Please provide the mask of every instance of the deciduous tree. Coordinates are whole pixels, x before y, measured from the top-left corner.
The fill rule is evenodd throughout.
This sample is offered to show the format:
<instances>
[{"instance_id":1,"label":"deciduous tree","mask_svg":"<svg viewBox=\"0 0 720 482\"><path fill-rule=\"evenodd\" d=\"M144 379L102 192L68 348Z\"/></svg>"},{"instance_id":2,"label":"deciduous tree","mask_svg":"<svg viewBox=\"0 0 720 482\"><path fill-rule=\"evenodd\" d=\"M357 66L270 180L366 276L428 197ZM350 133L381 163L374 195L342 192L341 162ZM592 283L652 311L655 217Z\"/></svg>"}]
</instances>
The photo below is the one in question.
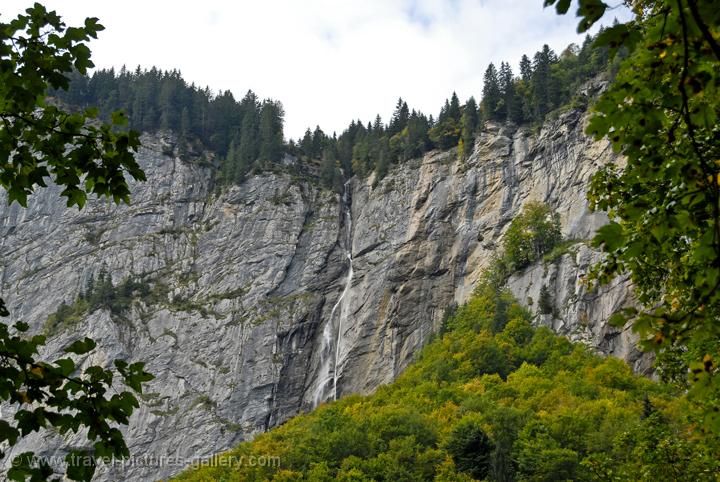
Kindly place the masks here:
<instances>
[{"instance_id":1,"label":"deciduous tree","mask_svg":"<svg viewBox=\"0 0 720 482\"><path fill-rule=\"evenodd\" d=\"M631 275L644 311L628 310L611 317L611 323L621 326L629 321L642 338L646 347L662 353L679 346L687 355L691 396L702 410L704 426L720 434L720 322L720 129L718 122L720 111L720 10L716 2L707 0L635 0L625 2L633 8L635 19L604 29L595 43L609 48L612 56L626 49L632 54L620 64L616 80L596 103L587 132L599 138L607 137L626 160L623 166L611 164L603 168L593 179L589 196L593 207L609 211L611 223L601 228L595 240L607 253L607 258L594 272L595 278L605 283L622 272ZM586 31L611 7L601 0L580 0L578 14L581 18L578 31ZM555 5L559 13L567 13L570 0L545 0L546 5Z\"/></svg>"},{"instance_id":2,"label":"deciduous tree","mask_svg":"<svg viewBox=\"0 0 720 482\"><path fill-rule=\"evenodd\" d=\"M45 101L48 88L63 89L68 87L70 73L75 70L82 74L93 65L86 42L103 29L96 18L87 18L83 27L67 27L57 14L37 4L8 23L0 23L0 185L8 192L8 201L26 206L28 197L37 187L46 187L49 181L60 186L69 206L83 207L89 194L111 197L115 202L130 202L127 177L143 181L145 177L133 154L140 145L138 132L119 130L127 121L121 112L112 115L112 124L97 123L98 109L92 108L80 113L70 113ZM129 390L106 396L118 372L125 384L137 392L141 392L141 383L153 378L144 371L142 363L128 364L120 359L114 363L117 372L97 366L91 367L78 376L76 363L70 355L50 363L37 359L38 351L45 341L44 335L26 336L29 325L18 321L12 327L0 322L0 401L18 405L13 418L0 420L0 442L12 446L22 437L50 426L61 434L87 429L87 437L94 444L91 450L72 450L67 457L67 477L74 480L91 480L97 457L122 457L130 455L117 424L126 424L139 402ZM6 476L12 480L46 480L52 476L53 468L35 459L33 453L27 452L15 458ZM86 338L73 343L64 350L69 354L83 355L95 349L95 341ZM0 316L10 316L4 304L0 299Z\"/></svg>"}]
</instances>

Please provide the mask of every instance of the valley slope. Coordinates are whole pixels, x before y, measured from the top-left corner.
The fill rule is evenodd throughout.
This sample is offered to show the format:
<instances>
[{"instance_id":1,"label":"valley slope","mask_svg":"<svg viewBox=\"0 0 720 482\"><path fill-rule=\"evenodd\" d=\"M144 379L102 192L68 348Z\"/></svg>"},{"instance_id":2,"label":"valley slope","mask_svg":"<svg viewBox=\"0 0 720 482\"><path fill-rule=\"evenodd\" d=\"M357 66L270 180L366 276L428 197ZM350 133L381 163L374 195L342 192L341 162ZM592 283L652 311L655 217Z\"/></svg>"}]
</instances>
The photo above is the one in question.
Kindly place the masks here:
<instances>
[{"instance_id":1,"label":"valley slope","mask_svg":"<svg viewBox=\"0 0 720 482\"><path fill-rule=\"evenodd\" d=\"M215 454L314 407L316 393L332 399L332 389L317 390L332 375L338 396L368 392L395 379L413 359L413 355L438 329L449 305L466 301L508 226L527 201L544 201L560 214L563 236L578 242L551 261L535 265L512 277L508 285L520 301L537 311L539 288L545 283L556 305L553 315L538 315L537 322L596 348L599 352L624 358L639 372L649 371L649 360L634 349L632 335L609 328L604 322L615 309L632 302L627 282L619 280L599 292L587 293L579 280L597 255L584 244L607 217L587 210L587 183L598 167L616 158L607 142L594 142L583 134L586 114L570 109L536 130L488 124L467 160L459 160L456 150L430 152L423 157L394 167L383 180L351 178L345 197L319 187L317 183L285 172L267 172L220 191L214 187L213 170L198 153L180 156L172 134L145 136L138 158L149 180L131 185L132 205L119 207L104 201L92 201L81 211L65 208L55 188L43 189L29 200L27 210L0 200L1 292L13 317L29 322L36 332L45 329L46 321L62 302L72 305L90 280L107 271L116 286L128 277L149 287L123 312L96 310L75 324L52 328L47 356L59 356L63 346L84 335L96 339L99 346L83 363L106 364L117 358L145 361L156 378L149 385L125 435L133 455L200 457ZM99 467L98 480L147 480L177 473L182 467L149 465L121 468ZM8 456L30 449L48 457L84 440L79 435L72 439L27 437ZM351 254L353 277L346 287Z\"/></svg>"}]
</instances>

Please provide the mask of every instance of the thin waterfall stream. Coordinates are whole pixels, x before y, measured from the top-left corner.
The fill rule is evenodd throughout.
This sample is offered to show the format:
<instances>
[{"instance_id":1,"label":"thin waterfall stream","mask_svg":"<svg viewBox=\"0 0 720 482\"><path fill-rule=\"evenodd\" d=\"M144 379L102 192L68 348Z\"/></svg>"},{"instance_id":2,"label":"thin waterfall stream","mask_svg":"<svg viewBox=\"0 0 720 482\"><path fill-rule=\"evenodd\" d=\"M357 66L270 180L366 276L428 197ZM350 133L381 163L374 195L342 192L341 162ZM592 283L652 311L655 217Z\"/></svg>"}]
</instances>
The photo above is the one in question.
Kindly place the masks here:
<instances>
[{"instance_id":1,"label":"thin waterfall stream","mask_svg":"<svg viewBox=\"0 0 720 482\"><path fill-rule=\"evenodd\" d=\"M332 400L337 400L338 394L337 384L342 352L343 340L343 330L344 324L347 320L348 305L347 300L352 283L354 273L353 269L352 246L352 215L349 180L344 185L342 200L344 211L344 224L345 232L344 247L349 265L343 291L331 310L329 318L324 326L320 354L321 363L313 398L313 405L316 406L328 399L326 392L331 381L332 383ZM335 315L339 308L339 313L335 324Z\"/></svg>"}]
</instances>

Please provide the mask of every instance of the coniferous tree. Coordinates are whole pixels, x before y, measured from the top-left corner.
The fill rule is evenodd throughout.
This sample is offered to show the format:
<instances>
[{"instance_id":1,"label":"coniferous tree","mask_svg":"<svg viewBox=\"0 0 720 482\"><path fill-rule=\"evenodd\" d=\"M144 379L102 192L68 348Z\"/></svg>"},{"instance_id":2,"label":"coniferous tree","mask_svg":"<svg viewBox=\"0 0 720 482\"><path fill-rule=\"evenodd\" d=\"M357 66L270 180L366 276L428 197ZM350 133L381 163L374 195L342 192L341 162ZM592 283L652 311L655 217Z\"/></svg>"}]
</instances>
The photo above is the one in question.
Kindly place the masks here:
<instances>
[{"instance_id":1,"label":"coniferous tree","mask_svg":"<svg viewBox=\"0 0 720 482\"><path fill-rule=\"evenodd\" d=\"M307 128L303 137L299 144L300 149L303 154L308 157L313 158L313 136L310 128Z\"/></svg>"},{"instance_id":2,"label":"coniferous tree","mask_svg":"<svg viewBox=\"0 0 720 482\"><path fill-rule=\"evenodd\" d=\"M387 126L379 116L367 124L355 120L338 136L329 137L318 127L308 131L296 144L283 145L282 124L282 109L279 103L267 100L262 102L251 91L238 103L228 90L215 96L209 89L186 84L179 71L162 71L154 67L149 70L99 69L90 77L73 74L71 91L51 92L63 100L80 106L99 103L103 116L119 108L128 110L131 128L151 132L161 129L175 130L183 143L198 139L216 153L220 163L220 178L230 183L242 178L254 167L266 167L279 160L285 150L330 165L329 158L341 167L343 176L366 175L373 170L387 171L393 164L419 156L434 147L445 149L460 145L460 154L467 156L472 148L474 133L481 120L513 121L517 123L528 121L541 122L548 112L569 101L580 84L608 67L608 50L592 47L592 37L588 35L581 48L570 46L559 58L546 45L531 61L525 54L520 61L520 78L514 78L508 63L502 62L498 71L493 64L487 67L480 109L470 109L475 102L472 98L462 108L456 92L444 102L437 119L409 109L405 101L399 99ZM256 166L259 159L266 166Z\"/></svg>"},{"instance_id":3,"label":"coniferous tree","mask_svg":"<svg viewBox=\"0 0 720 482\"><path fill-rule=\"evenodd\" d=\"M265 100L262 105L260 115L259 134L260 138L259 157L262 162L269 163L274 163L282 160L283 150L283 123L284 111L280 103L270 100Z\"/></svg>"},{"instance_id":4,"label":"coniferous tree","mask_svg":"<svg viewBox=\"0 0 720 482\"><path fill-rule=\"evenodd\" d=\"M464 106L461 121L461 154L463 158L467 158L472 151L474 144L475 136L478 126L479 121L478 116L478 108L474 97L471 97Z\"/></svg>"},{"instance_id":5,"label":"coniferous tree","mask_svg":"<svg viewBox=\"0 0 720 482\"><path fill-rule=\"evenodd\" d=\"M431 115L430 120L431 128L428 133L429 138L435 146L443 149L447 149L456 146L460 138L460 120L462 114L460 108L459 99L454 91L449 102L447 98L444 105L440 112L437 123L433 124Z\"/></svg>"},{"instance_id":6,"label":"coniferous tree","mask_svg":"<svg viewBox=\"0 0 720 482\"><path fill-rule=\"evenodd\" d=\"M136 129L140 129L143 124L143 104L140 97L136 94L129 112L129 123L131 128Z\"/></svg>"},{"instance_id":7,"label":"coniferous tree","mask_svg":"<svg viewBox=\"0 0 720 482\"><path fill-rule=\"evenodd\" d=\"M361 122L356 123L353 119L347 129L342 133L338 139L337 144L338 157L340 161L344 176L349 177L352 175L352 161L353 147L357 141L359 132L363 127Z\"/></svg>"},{"instance_id":8,"label":"coniferous tree","mask_svg":"<svg viewBox=\"0 0 720 482\"><path fill-rule=\"evenodd\" d=\"M336 165L337 163L334 155L330 146L327 146L323 151L320 172L320 178L322 185L329 189L335 189L338 178Z\"/></svg>"},{"instance_id":9,"label":"coniferous tree","mask_svg":"<svg viewBox=\"0 0 720 482\"><path fill-rule=\"evenodd\" d=\"M448 118L450 110L450 104L448 99L446 99L444 105L441 109L438 118L438 124L443 122L444 121Z\"/></svg>"},{"instance_id":10,"label":"coniferous tree","mask_svg":"<svg viewBox=\"0 0 720 482\"><path fill-rule=\"evenodd\" d=\"M513 74L510 65L502 61L499 73L499 83L502 99L503 108L501 114L506 121L510 121L518 123L522 121L522 108L521 101L518 96L515 87Z\"/></svg>"},{"instance_id":11,"label":"coniferous tree","mask_svg":"<svg viewBox=\"0 0 720 482\"><path fill-rule=\"evenodd\" d=\"M520 73L522 81L527 82L531 81L533 71L532 70L532 64L530 60L527 55L523 55L520 61Z\"/></svg>"},{"instance_id":12,"label":"coniferous tree","mask_svg":"<svg viewBox=\"0 0 720 482\"><path fill-rule=\"evenodd\" d=\"M531 89L533 114L534 120L540 120L553 108L555 95L553 85L551 66L558 60L555 54L546 43L543 49L535 54L533 65L533 73L531 83Z\"/></svg>"},{"instance_id":13,"label":"coniferous tree","mask_svg":"<svg viewBox=\"0 0 720 482\"><path fill-rule=\"evenodd\" d=\"M322 151L325 144L326 139L326 135L319 126L316 126L312 136L312 158L320 158L322 155Z\"/></svg>"},{"instance_id":14,"label":"coniferous tree","mask_svg":"<svg viewBox=\"0 0 720 482\"><path fill-rule=\"evenodd\" d=\"M258 158L259 154L259 135L260 113L260 104L256 95L251 91L248 92L240 104L243 109L243 118L240 133L240 138L236 154L238 163L249 168Z\"/></svg>"},{"instance_id":15,"label":"coniferous tree","mask_svg":"<svg viewBox=\"0 0 720 482\"><path fill-rule=\"evenodd\" d=\"M424 115L413 110L408 121L406 141L403 147L401 157L404 161L421 155L430 148L430 141L428 137L428 132L430 128L430 124L428 120Z\"/></svg>"},{"instance_id":16,"label":"coniferous tree","mask_svg":"<svg viewBox=\"0 0 720 482\"><path fill-rule=\"evenodd\" d=\"M394 112L391 119L387 130L390 137L401 132L407 125L409 118L409 109L407 103L402 100L402 98L399 98Z\"/></svg>"},{"instance_id":17,"label":"coniferous tree","mask_svg":"<svg viewBox=\"0 0 720 482\"><path fill-rule=\"evenodd\" d=\"M457 145L460 138L460 128L459 123L455 121L452 117L447 116L442 122L438 122L428 133L429 138L431 139L435 146L441 149L448 149Z\"/></svg>"},{"instance_id":18,"label":"coniferous tree","mask_svg":"<svg viewBox=\"0 0 720 482\"><path fill-rule=\"evenodd\" d=\"M384 125L382 121L381 116L378 114L375 119L372 126L372 131L374 135L378 138L383 135L384 129Z\"/></svg>"},{"instance_id":19,"label":"coniferous tree","mask_svg":"<svg viewBox=\"0 0 720 482\"><path fill-rule=\"evenodd\" d=\"M211 148L217 152L224 153L232 138L233 133L242 126L242 119L235 118L235 112L236 102L233 95L230 91L226 91L216 97L210 105L210 127L211 133L209 139ZM239 107L243 110L254 108L257 102L257 96L249 90Z\"/></svg>"},{"instance_id":20,"label":"coniferous tree","mask_svg":"<svg viewBox=\"0 0 720 482\"><path fill-rule=\"evenodd\" d=\"M170 130L171 128L170 115L169 111L165 110L161 110L160 121L160 129L163 130Z\"/></svg>"},{"instance_id":21,"label":"coniferous tree","mask_svg":"<svg viewBox=\"0 0 720 482\"><path fill-rule=\"evenodd\" d=\"M387 138L383 137L377 141L377 149L375 169L377 175L376 182L382 179L386 176L389 169L391 159L390 158L390 151L389 144Z\"/></svg>"},{"instance_id":22,"label":"coniferous tree","mask_svg":"<svg viewBox=\"0 0 720 482\"><path fill-rule=\"evenodd\" d=\"M167 130L178 127L179 123L179 112L177 108L175 87L176 87L174 79L167 75L161 82L158 97L158 105L160 113L160 129Z\"/></svg>"},{"instance_id":23,"label":"coniferous tree","mask_svg":"<svg viewBox=\"0 0 720 482\"><path fill-rule=\"evenodd\" d=\"M493 120L499 120L499 113L498 109L501 101L501 93L497 71L493 63L491 63L488 67L484 75L483 98L481 103L484 119Z\"/></svg>"},{"instance_id":24,"label":"coniferous tree","mask_svg":"<svg viewBox=\"0 0 720 482\"><path fill-rule=\"evenodd\" d=\"M225 157L221 162L219 177L220 182L227 183L233 182L235 164L236 146L234 138L228 148L228 151Z\"/></svg>"},{"instance_id":25,"label":"coniferous tree","mask_svg":"<svg viewBox=\"0 0 720 482\"><path fill-rule=\"evenodd\" d=\"M239 155L239 151L237 147L239 144L237 135L231 142L226 156L221 165L220 180L225 183L231 183L240 184L244 179L251 166L248 162L243 162Z\"/></svg>"},{"instance_id":26,"label":"coniferous tree","mask_svg":"<svg viewBox=\"0 0 720 482\"><path fill-rule=\"evenodd\" d=\"M461 116L461 111L459 99L456 93L453 91L451 98L448 111L447 112L447 116L459 124Z\"/></svg>"},{"instance_id":27,"label":"coniferous tree","mask_svg":"<svg viewBox=\"0 0 720 482\"><path fill-rule=\"evenodd\" d=\"M186 105L181 111L180 132L181 136L186 139L190 136L191 130L190 117L189 110Z\"/></svg>"}]
</instances>

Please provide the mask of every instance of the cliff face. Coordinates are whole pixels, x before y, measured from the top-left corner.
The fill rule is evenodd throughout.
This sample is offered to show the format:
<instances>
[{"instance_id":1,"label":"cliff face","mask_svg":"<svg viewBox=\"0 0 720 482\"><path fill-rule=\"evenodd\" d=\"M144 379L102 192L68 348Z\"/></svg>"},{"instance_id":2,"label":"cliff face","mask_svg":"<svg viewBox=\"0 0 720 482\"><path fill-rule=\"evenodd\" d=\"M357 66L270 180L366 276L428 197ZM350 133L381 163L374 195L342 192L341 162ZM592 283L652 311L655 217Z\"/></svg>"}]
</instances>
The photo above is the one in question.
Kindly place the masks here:
<instances>
[{"instance_id":1,"label":"cliff face","mask_svg":"<svg viewBox=\"0 0 720 482\"><path fill-rule=\"evenodd\" d=\"M149 180L132 186L133 205L120 207L94 200L81 211L66 209L52 187L36 194L26 210L0 200L2 293L14 318L26 320L38 331L61 302L73 303L90 278L106 270L116 285L127 277L148 283L151 294L137 295L131 308L119 314L99 309L77 324L57 330L47 345L50 358L77 337L90 336L100 343L84 364L106 364L117 358L144 360L156 379L150 383L126 434L132 453L140 457L207 457L335 396L367 392L394 379L441 322L446 307L466 299L509 224L528 200L545 201L560 213L564 236L585 241L606 219L602 213L589 213L585 199L587 181L597 168L614 157L607 143L595 143L582 134L585 120L581 112L570 111L537 132L491 125L478 139L472 156L460 162L455 152L433 152L397 167L373 188L373 180L350 180L343 197L310 183L283 173L257 175L220 193L212 188L211 170L197 159L181 160L173 152L171 137L145 138L139 158ZM609 354L624 357L643 370L648 362L632 349L632 337L606 327L604 322L613 309L630 301L627 284L620 279L615 287L588 294L577 280L596 255L580 244L553 262L531 267L509 280L512 291L534 311L542 284L552 293L555 314L539 315L537 320ZM98 479L150 480L178 472L178 465L151 462L146 466L100 467ZM7 456L29 449L48 455L61 455L63 446L82 444L83 436L65 439L28 437ZM11 407L3 407L3 416L13 413Z\"/></svg>"}]
</instances>

